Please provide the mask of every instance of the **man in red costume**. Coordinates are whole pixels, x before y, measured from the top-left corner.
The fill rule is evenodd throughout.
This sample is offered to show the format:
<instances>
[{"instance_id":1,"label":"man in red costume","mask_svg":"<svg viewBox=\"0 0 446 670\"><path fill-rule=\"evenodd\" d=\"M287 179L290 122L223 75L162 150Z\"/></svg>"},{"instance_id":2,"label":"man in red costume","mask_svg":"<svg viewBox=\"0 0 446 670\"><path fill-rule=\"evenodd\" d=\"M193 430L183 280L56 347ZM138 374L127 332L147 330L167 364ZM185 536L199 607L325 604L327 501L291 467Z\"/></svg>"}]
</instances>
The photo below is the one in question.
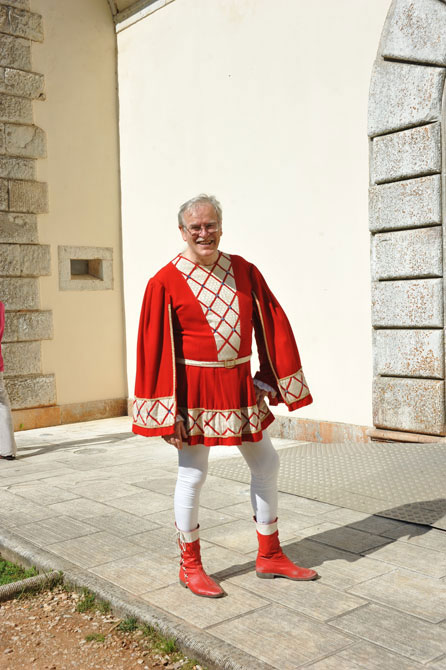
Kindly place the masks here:
<instances>
[{"instance_id":1,"label":"man in red costume","mask_svg":"<svg viewBox=\"0 0 446 670\"><path fill-rule=\"evenodd\" d=\"M179 468L174 500L175 516L181 554L180 583L196 594L207 597L221 597L225 591L206 574L201 564L198 519L200 490L206 479L209 447L216 445L237 445L251 471L251 496L259 543L256 572L260 578L286 577L295 580L310 580L318 577L315 571L296 566L281 551L277 527L277 478L279 459L265 428L275 419L264 400L267 396L271 406L283 401L291 411L312 403L312 398L304 377L299 355L288 319L257 268L239 256L230 255L219 250L222 227L222 209L215 197L202 194L181 205L178 217L179 229L187 248L157 273L148 283L142 307L138 338L135 395L133 410L133 431L144 436L161 436L178 450ZM260 364L260 369L252 379L250 365L253 328L255 333Z\"/></svg>"}]
</instances>

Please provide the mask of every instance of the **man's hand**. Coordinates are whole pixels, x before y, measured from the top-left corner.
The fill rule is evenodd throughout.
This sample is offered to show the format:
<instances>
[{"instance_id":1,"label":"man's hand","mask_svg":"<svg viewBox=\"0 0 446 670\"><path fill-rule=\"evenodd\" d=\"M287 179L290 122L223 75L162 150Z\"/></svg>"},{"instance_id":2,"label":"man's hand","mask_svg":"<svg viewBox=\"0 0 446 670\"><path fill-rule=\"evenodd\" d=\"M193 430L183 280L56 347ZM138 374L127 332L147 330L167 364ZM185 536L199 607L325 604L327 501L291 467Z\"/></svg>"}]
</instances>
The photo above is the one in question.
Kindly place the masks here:
<instances>
[{"instance_id":1,"label":"man's hand","mask_svg":"<svg viewBox=\"0 0 446 670\"><path fill-rule=\"evenodd\" d=\"M175 430L173 434L167 435L162 436L165 441L180 451L183 447L183 440L187 440L187 434L185 429L184 422L181 420L175 423Z\"/></svg>"},{"instance_id":2,"label":"man's hand","mask_svg":"<svg viewBox=\"0 0 446 670\"><path fill-rule=\"evenodd\" d=\"M257 405L259 406L261 402L266 398L264 397L269 397L269 395L267 391L258 387L254 385L256 400Z\"/></svg>"}]
</instances>

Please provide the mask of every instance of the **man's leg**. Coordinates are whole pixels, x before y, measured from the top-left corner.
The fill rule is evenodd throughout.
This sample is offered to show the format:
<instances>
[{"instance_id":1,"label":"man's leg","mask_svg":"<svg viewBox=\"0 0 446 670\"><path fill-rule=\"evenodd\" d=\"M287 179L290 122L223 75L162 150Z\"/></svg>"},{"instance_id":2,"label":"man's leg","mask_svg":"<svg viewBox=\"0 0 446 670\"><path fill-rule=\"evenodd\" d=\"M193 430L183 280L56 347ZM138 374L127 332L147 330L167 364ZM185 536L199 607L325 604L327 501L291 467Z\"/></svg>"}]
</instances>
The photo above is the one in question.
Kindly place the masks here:
<instances>
[{"instance_id":1,"label":"man's leg","mask_svg":"<svg viewBox=\"0 0 446 670\"><path fill-rule=\"evenodd\" d=\"M16 457L16 443L15 443L11 413L8 395L4 385L3 372L0 372L0 456L4 458L7 457Z\"/></svg>"},{"instance_id":2,"label":"man's leg","mask_svg":"<svg viewBox=\"0 0 446 670\"><path fill-rule=\"evenodd\" d=\"M179 467L174 499L175 518L178 535L178 542L181 554L179 578L181 585L189 589L196 595L215 598L223 596L224 592L219 585L206 574L202 566L200 548L198 518L200 493L207 475L208 466L209 448L202 445L191 446L185 445L182 450L178 450Z\"/></svg>"}]
</instances>

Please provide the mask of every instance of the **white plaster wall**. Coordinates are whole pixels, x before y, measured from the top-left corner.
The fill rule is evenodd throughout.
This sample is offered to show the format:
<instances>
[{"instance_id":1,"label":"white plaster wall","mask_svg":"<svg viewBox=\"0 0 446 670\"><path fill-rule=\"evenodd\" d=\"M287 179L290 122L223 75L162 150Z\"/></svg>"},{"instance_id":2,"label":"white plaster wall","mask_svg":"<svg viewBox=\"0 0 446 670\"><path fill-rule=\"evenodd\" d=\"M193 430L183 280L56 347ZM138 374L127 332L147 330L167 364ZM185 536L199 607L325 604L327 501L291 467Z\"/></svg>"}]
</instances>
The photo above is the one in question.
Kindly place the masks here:
<instances>
[{"instance_id":1,"label":"white plaster wall","mask_svg":"<svg viewBox=\"0 0 446 670\"><path fill-rule=\"evenodd\" d=\"M46 101L34 103L34 120L47 134L47 159L37 161L37 179L48 182L49 194L49 214L39 216L40 243L51 245L52 275L40 279L41 309L53 309L54 339L42 344L43 372L56 374L57 404L64 404L127 397L121 250L118 117L116 63L116 45L113 21L107 0L32 0L31 9L43 16L45 38L42 44L32 44L32 68L45 75ZM58 245L112 247L114 256L114 291L60 291L58 277Z\"/></svg>"},{"instance_id":2,"label":"white plaster wall","mask_svg":"<svg viewBox=\"0 0 446 670\"><path fill-rule=\"evenodd\" d=\"M292 0L177 0L118 34L118 50L124 263L129 389L133 389L136 337L140 304L147 279L182 248L176 225L178 204L201 191L217 194L224 209L224 232L221 249L242 255L258 265L290 317L315 401L295 415L371 426L371 394L372 378L369 249L367 217L368 153L366 133L368 92L371 70L390 0L320 0L316 3Z\"/></svg>"}]
</instances>

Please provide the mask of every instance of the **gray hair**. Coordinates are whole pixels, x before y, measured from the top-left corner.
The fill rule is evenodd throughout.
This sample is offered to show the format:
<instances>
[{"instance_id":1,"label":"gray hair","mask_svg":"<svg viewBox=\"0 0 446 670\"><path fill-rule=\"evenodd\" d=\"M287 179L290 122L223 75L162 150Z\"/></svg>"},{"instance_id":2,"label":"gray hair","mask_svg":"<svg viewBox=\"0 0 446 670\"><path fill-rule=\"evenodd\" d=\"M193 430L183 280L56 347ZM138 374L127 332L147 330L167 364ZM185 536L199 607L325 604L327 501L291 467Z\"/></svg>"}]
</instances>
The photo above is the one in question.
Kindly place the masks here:
<instances>
[{"instance_id":1,"label":"gray hair","mask_svg":"<svg viewBox=\"0 0 446 670\"><path fill-rule=\"evenodd\" d=\"M221 225L222 221L222 208L219 202L214 195L200 194L194 197L182 204L179 210L178 215L178 226L184 228L185 226L183 217L185 213L192 209L197 205L202 204L207 204L211 205L214 209L217 215L218 224Z\"/></svg>"}]
</instances>

